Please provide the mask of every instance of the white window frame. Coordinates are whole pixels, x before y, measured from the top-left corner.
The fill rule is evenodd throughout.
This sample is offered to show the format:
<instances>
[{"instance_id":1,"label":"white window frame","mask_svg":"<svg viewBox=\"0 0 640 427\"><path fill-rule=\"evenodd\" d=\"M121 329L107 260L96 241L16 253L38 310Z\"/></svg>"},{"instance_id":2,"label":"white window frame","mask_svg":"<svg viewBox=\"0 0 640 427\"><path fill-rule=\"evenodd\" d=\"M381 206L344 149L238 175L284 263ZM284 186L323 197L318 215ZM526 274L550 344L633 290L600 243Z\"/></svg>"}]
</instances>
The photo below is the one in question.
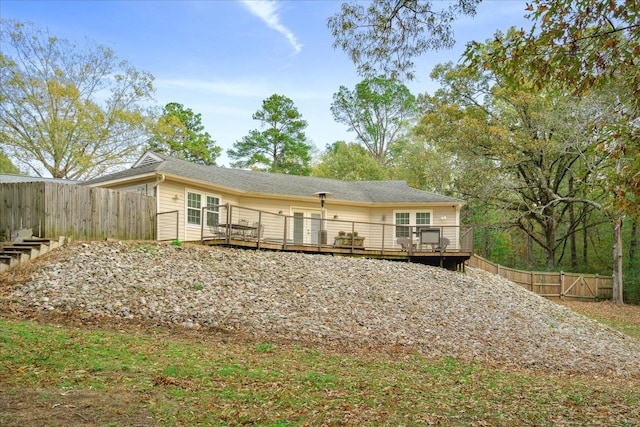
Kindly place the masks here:
<instances>
[{"instance_id":1,"label":"white window frame","mask_svg":"<svg viewBox=\"0 0 640 427\"><path fill-rule=\"evenodd\" d=\"M220 195L200 190L188 189L188 187L185 191L185 226L192 228L200 228L202 225L202 207L207 206L210 198L214 198L218 200L218 206L220 203L221 199ZM189 194L194 194L200 196L199 202L200 202L198 207L192 206L194 207L189 206ZM190 218L189 213L190 210L197 211L198 223L190 222ZM213 212L206 212L206 217L207 223L204 225L208 225L209 214ZM203 206L203 200L205 204ZM218 213L219 216L219 210Z\"/></svg>"},{"instance_id":2,"label":"white window frame","mask_svg":"<svg viewBox=\"0 0 640 427\"><path fill-rule=\"evenodd\" d=\"M402 226L410 227L414 227L414 228L422 226L431 226L433 223L433 210L429 209L411 210L399 210L393 210L393 224L396 225L395 230L395 237L409 237L408 235L404 235L404 233L398 233L398 231L403 230ZM409 224L403 224L405 223L399 224L397 223L397 214L409 214ZM418 219L418 214L429 214L429 223L417 223Z\"/></svg>"},{"instance_id":3,"label":"white window frame","mask_svg":"<svg viewBox=\"0 0 640 427\"><path fill-rule=\"evenodd\" d=\"M214 208L206 211L206 221L205 225L207 226L216 225L220 223L219 213L220 197L216 195L206 194L205 198L206 202L206 206L219 205ZM210 218L214 218L214 221L210 221ZM208 199L217 199L214 201Z\"/></svg>"},{"instance_id":4,"label":"white window frame","mask_svg":"<svg viewBox=\"0 0 640 427\"><path fill-rule=\"evenodd\" d=\"M433 212L431 211L416 211L415 214L415 225L418 226L431 226L433 222L432 220L433 216ZM420 214L428 214L429 216L428 220L429 219L428 223L418 223L418 215Z\"/></svg>"},{"instance_id":5,"label":"white window frame","mask_svg":"<svg viewBox=\"0 0 640 427\"><path fill-rule=\"evenodd\" d=\"M395 227L395 238L402 237L409 237L409 228L408 228L411 224L411 213L407 211L394 211L393 218L394 224L398 226ZM398 215L404 216L408 215L408 221L406 224L403 222L398 224Z\"/></svg>"}]
</instances>

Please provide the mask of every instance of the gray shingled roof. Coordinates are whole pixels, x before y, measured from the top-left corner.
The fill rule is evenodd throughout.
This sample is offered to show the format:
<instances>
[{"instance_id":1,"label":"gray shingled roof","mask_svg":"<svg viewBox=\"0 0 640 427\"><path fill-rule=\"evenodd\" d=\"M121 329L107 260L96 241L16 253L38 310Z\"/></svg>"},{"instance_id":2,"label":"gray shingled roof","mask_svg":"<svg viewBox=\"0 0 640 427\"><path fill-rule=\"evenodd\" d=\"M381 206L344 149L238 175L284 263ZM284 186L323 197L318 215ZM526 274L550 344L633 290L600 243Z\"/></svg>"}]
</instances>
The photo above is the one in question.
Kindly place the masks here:
<instances>
[{"instance_id":1,"label":"gray shingled roof","mask_svg":"<svg viewBox=\"0 0 640 427\"><path fill-rule=\"evenodd\" d=\"M41 182L45 182L65 184L77 184L78 181L64 179L60 179L39 177L34 177L22 175L4 174L0 174L0 183L20 183Z\"/></svg>"},{"instance_id":2,"label":"gray shingled roof","mask_svg":"<svg viewBox=\"0 0 640 427\"><path fill-rule=\"evenodd\" d=\"M462 200L408 187L405 181L345 181L330 179L253 171L195 164L158 153L147 153L135 164L139 166L91 180L83 184L94 185L116 180L121 180L151 173L157 173L191 179L250 193L257 193L303 197L309 197L318 192L330 192L332 200L340 200L373 203L463 203ZM158 156L163 161L149 162L152 156Z\"/></svg>"}]
</instances>

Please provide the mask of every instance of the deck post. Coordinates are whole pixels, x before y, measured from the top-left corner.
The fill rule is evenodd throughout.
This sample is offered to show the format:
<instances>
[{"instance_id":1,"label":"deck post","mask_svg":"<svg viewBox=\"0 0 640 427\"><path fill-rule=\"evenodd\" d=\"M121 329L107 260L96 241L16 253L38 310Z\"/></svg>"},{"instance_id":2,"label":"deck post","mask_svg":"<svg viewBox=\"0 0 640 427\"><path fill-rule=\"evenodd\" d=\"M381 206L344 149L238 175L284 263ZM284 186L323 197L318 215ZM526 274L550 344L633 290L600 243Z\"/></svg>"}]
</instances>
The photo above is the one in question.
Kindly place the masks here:
<instances>
[{"instance_id":1,"label":"deck post","mask_svg":"<svg viewBox=\"0 0 640 427\"><path fill-rule=\"evenodd\" d=\"M230 243L231 237L230 239L231 231L231 222L232 218L231 209L232 209L230 204L226 203L225 207L226 211L226 227L225 234L226 244L229 245Z\"/></svg>"},{"instance_id":2,"label":"deck post","mask_svg":"<svg viewBox=\"0 0 640 427\"><path fill-rule=\"evenodd\" d=\"M260 249L261 238L262 222L262 211L259 211L258 214L258 226L256 231L257 241L257 249Z\"/></svg>"},{"instance_id":3,"label":"deck post","mask_svg":"<svg viewBox=\"0 0 640 427\"><path fill-rule=\"evenodd\" d=\"M286 249L287 245L288 226L288 216L284 216L284 222L283 241L283 249Z\"/></svg>"}]
</instances>

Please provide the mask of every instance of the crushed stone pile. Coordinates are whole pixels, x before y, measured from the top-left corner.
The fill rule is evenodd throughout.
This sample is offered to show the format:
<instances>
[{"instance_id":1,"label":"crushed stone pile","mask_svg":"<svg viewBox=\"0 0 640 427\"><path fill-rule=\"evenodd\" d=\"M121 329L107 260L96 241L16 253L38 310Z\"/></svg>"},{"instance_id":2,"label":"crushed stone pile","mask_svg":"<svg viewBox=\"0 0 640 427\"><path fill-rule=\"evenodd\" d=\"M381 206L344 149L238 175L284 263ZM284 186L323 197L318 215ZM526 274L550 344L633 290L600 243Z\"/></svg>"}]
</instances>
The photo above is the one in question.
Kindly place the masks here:
<instances>
[{"instance_id":1,"label":"crushed stone pile","mask_svg":"<svg viewBox=\"0 0 640 427\"><path fill-rule=\"evenodd\" d=\"M93 242L71 244L34 272L29 280L14 291L12 297L41 310L73 312L175 323L190 328L212 327L252 334L257 337L366 345L406 346L431 357L450 357L561 372L638 375L640 371L640 342L599 323L536 295L503 278L472 268L463 273L417 264L345 257L207 247L194 245L176 246L165 244L130 242Z\"/></svg>"}]
</instances>

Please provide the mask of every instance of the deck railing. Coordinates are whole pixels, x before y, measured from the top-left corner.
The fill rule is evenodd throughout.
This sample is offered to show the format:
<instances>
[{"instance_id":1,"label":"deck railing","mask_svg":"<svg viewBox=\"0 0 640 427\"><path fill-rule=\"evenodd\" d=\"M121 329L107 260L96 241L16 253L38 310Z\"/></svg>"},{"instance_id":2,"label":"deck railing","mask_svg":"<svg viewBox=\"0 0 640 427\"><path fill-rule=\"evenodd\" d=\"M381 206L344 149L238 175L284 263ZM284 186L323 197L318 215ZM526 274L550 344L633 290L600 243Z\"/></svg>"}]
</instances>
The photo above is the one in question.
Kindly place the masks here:
<instances>
[{"instance_id":1,"label":"deck railing","mask_svg":"<svg viewBox=\"0 0 640 427\"><path fill-rule=\"evenodd\" d=\"M257 246L271 244L286 246L328 247L348 249L366 249L382 251L404 251L410 254L421 252L473 252L473 227L468 226L399 225L387 223L379 223L281 214L228 204L202 207L202 217L201 240L221 239L229 243L235 240L255 241Z\"/></svg>"}]
</instances>

